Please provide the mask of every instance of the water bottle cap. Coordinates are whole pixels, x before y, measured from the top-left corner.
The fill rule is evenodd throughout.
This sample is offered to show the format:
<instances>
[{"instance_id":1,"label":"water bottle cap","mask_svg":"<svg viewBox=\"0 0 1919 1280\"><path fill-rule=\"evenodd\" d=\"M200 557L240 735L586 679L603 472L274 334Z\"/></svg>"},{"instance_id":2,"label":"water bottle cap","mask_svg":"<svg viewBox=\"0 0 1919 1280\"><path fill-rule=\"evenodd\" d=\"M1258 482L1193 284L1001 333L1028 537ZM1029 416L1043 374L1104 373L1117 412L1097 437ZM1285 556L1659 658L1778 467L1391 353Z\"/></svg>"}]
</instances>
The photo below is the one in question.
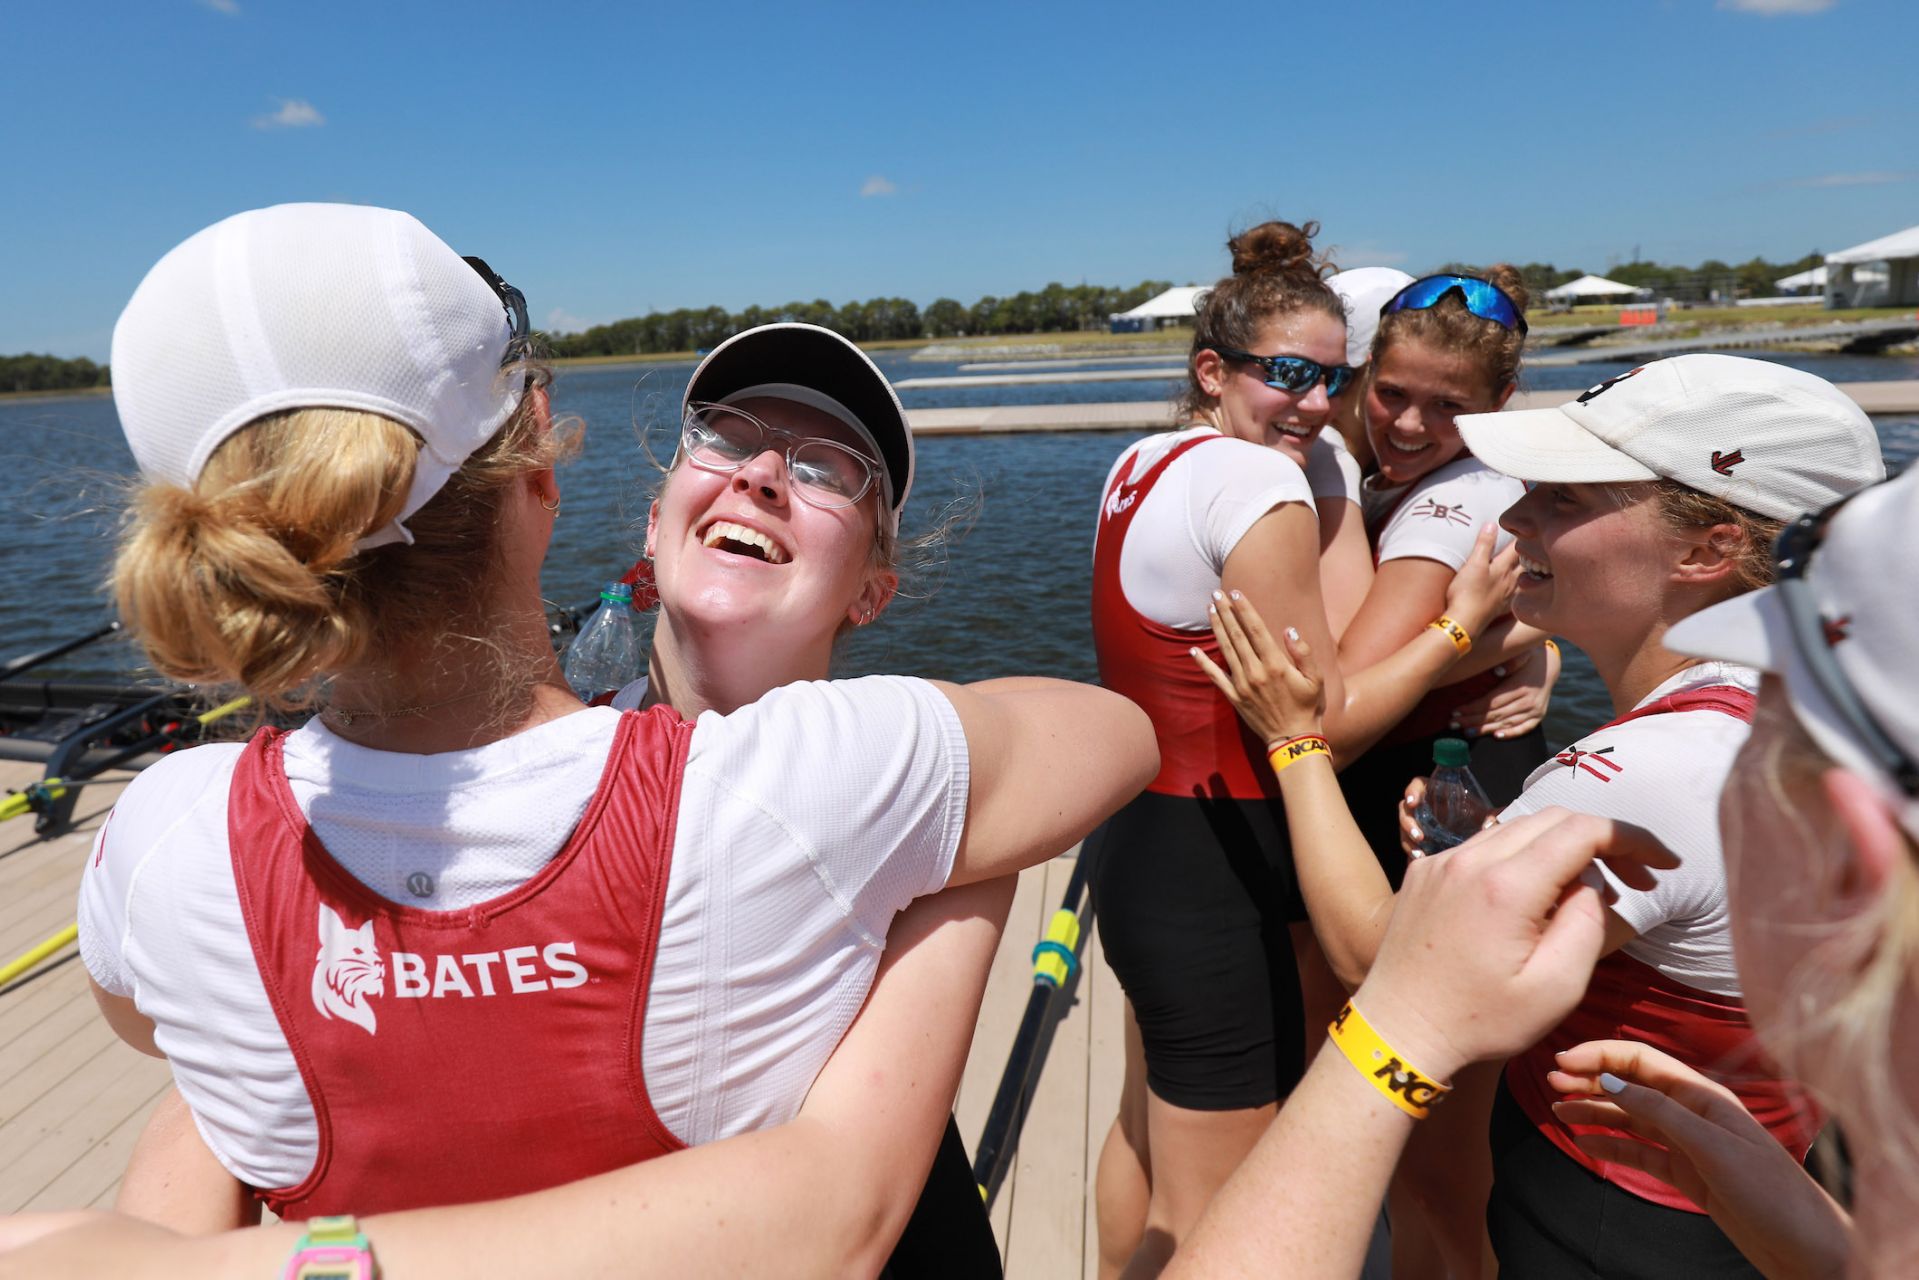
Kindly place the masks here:
<instances>
[{"instance_id":1,"label":"water bottle cap","mask_svg":"<svg viewBox=\"0 0 1919 1280\"><path fill-rule=\"evenodd\" d=\"M1436 740L1433 747L1433 759L1436 766L1445 767L1465 767L1469 765L1470 755L1469 743L1462 739L1449 737Z\"/></svg>"}]
</instances>

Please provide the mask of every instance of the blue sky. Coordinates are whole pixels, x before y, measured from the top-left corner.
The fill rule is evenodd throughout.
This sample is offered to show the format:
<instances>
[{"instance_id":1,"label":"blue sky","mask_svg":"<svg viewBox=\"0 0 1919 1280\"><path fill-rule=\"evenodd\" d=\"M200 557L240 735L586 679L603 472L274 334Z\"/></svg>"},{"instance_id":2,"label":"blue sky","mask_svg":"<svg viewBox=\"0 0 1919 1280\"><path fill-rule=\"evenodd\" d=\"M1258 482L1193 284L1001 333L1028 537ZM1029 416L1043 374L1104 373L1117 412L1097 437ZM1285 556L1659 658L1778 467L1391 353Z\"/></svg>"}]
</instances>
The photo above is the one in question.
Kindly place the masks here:
<instances>
[{"instance_id":1,"label":"blue sky","mask_svg":"<svg viewBox=\"0 0 1919 1280\"><path fill-rule=\"evenodd\" d=\"M483 255L529 295L536 321L560 330L671 307L903 296L922 304L1071 282L1208 281L1225 269L1225 234L1262 217L1317 218L1344 265L1544 260L1598 271L1633 254L1681 263L1833 250L1919 222L1919 7L1908 0L1540 0L1536 3L1100 4L527 4L258 0L106 0L9 6L0 99L14 154L0 211L0 350L106 357L113 318L148 265L191 232L238 209L289 200L348 200L409 209L461 251Z\"/></svg>"}]
</instances>

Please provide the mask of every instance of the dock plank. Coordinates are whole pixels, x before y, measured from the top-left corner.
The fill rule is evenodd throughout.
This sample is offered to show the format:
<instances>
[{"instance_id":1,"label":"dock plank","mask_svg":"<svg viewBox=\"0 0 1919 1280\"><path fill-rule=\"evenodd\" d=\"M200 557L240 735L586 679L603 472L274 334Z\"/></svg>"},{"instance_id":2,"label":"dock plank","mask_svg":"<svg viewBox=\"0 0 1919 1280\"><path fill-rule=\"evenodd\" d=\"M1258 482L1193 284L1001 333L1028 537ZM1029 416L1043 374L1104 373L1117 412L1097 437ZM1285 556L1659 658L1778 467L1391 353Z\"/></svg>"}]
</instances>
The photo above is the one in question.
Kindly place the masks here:
<instances>
[{"instance_id":1,"label":"dock plank","mask_svg":"<svg viewBox=\"0 0 1919 1280\"><path fill-rule=\"evenodd\" d=\"M1098 1273L1098 1224L1094 1192L1100 1154L1108 1133L1118 1113L1124 1078L1125 996L1114 973L1106 963L1095 924L1083 953L1088 1022L1085 1163L1087 1200L1084 1215L1083 1280L1096 1280Z\"/></svg>"},{"instance_id":2,"label":"dock plank","mask_svg":"<svg viewBox=\"0 0 1919 1280\"><path fill-rule=\"evenodd\" d=\"M85 972L68 946L0 992L0 1213L28 1207L73 1208L110 1201L130 1147L168 1076L167 1066L120 1043L99 1015L88 992ZM25 815L0 828L0 962L8 961L73 922L78 887L95 832L125 784L125 774L88 786L75 810L75 829L51 839L40 839ZM0 760L0 789L15 790L39 779L44 771L38 764Z\"/></svg>"},{"instance_id":3,"label":"dock plank","mask_svg":"<svg viewBox=\"0 0 1919 1280\"><path fill-rule=\"evenodd\" d=\"M1073 998L1055 1029L1047 1055L1039 1070L1015 1159L1019 1183L1005 1244L1006 1270L1010 1279L1072 1276L1082 1269L1087 1181L1086 1152L1087 1019L1081 981L1068 987ZM1075 864L1063 857L1048 864L1044 898L1050 912L1062 899Z\"/></svg>"}]
</instances>

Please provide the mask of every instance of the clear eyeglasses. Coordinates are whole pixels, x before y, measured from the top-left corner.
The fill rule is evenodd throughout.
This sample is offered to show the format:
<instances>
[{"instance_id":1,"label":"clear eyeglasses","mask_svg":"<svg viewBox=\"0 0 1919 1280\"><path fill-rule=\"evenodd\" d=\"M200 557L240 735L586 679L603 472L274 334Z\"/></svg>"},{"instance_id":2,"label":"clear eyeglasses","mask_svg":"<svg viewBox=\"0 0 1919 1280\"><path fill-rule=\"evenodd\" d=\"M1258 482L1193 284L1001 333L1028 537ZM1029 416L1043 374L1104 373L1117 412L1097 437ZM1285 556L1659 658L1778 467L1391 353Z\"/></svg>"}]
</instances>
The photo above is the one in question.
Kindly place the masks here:
<instances>
[{"instance_id":1,"label":"clear eyeglasses","mask_svg":"<svg viewBox=\"0 0 1919 1280\"><path fill-rule=\"evenodd\" d=\"M782 452L790 482L796 495L811 505L826 509L852 507L874 488L879 465L867 455L847 445L817 436L802 436L774 427L736 407L711 404L690 405L682 429L680 449L693 464L714 472L731 473L768 450Z\"/></svg>"}]
</instances>

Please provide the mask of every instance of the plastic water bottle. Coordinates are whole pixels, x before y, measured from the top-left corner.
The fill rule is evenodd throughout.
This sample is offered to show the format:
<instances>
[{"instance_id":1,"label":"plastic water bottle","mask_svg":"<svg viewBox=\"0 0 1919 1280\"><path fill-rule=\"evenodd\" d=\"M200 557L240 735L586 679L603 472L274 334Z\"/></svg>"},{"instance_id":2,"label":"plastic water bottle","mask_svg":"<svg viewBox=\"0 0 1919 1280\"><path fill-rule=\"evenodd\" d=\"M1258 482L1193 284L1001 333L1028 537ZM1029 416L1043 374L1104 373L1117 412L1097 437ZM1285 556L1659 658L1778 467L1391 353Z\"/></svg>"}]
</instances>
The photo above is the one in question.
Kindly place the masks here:
<instances>
[{"instance_id":1,"label":"plastic water bottle","mask_svg":"<svg viewBox=\"0 0 1919 1280\"><path fill-rule=\"evenodd\" d=\"M639 633L634 621L633 586L619 581L603 588L600 594L601 603L567 650L563 666L565 679L578 697L587 702L624 687L642 673L644 661Z\"/></svg>"},{"instance_id":2,"label":"plastic water bottle","mask_svg":"<svg viewBox=\"0 0 1919 1280\"><path fill-rule=\"evenodd\" d=\"M1415 819L1423 835L1422 847L1428 855L1454 848L1478 832L1493 809L1489 797L1469 768L1469 745L1464 739L1442 738L1435 742L1433 751L1435 770L1428 780L1424 795L1415 812Z\"/></svg>"}]
</instances>

